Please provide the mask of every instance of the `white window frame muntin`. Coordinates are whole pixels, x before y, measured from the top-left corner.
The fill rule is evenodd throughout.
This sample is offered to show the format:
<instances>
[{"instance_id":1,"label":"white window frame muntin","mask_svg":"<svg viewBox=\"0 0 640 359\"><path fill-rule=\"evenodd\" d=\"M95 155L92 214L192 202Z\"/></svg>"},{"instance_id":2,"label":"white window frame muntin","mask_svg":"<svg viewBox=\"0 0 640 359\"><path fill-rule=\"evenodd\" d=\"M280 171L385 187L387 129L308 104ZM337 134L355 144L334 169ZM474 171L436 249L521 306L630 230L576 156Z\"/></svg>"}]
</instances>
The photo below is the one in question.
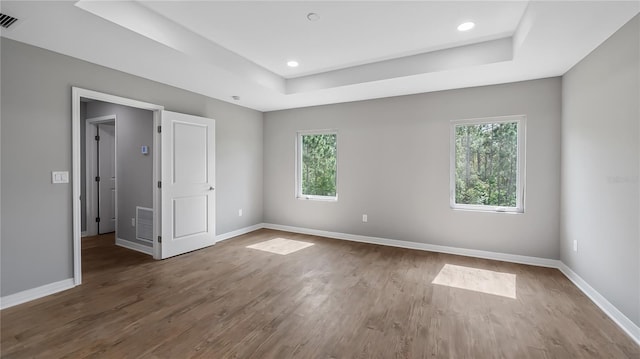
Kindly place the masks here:
<instances>
[{"instance_id":1,"label":"white window frame muntin","mask_svg":"<svg viewBox=\"0 0 640 359\"><path fill-rule=\"evenodd\" d=\"M295 175L296 180L295 195L297 199L305 200L328 201L338 201L338 170L339 164L338 141L338 129L321 129L319 130L301 130L296 132L296 149L295 154L296 158ZM336 135L336 196L304 195L302 192L302 180L301 176L302 164L302 137L308 135Z\"/></svg>"},{"instance_id":2,"label":"white window frame muntin","mask_svg":"<svg viewBox=\"0 0 640 359\"><path fill-rule=\"evenodd\" d=\"M455 210L463 210L504 213L524 213L525 205L526 160L526 115L510 115L506 116L502 116L479 118L456 120L452 120L450 126L450 207ZM493 123L513 123L517 123L518 136L517 137L517 152L518 170L516 174L516 207L464 204L459 204L455 202L456 194L456 151L456 127L462 125L473 125Z\"/></svg>"}]
</instances>

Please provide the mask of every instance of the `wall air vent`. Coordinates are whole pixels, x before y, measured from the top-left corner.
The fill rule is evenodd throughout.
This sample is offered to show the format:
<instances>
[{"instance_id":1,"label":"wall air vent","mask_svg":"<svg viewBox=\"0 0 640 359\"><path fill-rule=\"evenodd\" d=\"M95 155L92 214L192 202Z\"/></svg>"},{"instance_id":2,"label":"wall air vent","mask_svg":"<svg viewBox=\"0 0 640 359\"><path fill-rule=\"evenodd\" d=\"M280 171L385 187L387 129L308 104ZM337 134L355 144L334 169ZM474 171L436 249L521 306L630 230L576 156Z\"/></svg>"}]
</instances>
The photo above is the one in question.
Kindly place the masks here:
<instances>
[{"instance_id":1,"label":"wall air vent","mask_svg":"<svg viewBox=\"0 0 640 359\"><path fill-rule=\"evenodd\" d=\"M8 15L1 13L0 14L0 26L3 28L7 29L17 21L18 19Z\"/></svg>"},{"instance_id":2,"label":"wall air vent","mask_svg":"<svg viewBox=\"0 0 640 359\"><path fill-rule=\"evenodd\" d=\"M154 243L152 242L153 234L153 209L144 207L136 206L136 239L144 241L150 243Z\"/></svg>"}]
</instances>

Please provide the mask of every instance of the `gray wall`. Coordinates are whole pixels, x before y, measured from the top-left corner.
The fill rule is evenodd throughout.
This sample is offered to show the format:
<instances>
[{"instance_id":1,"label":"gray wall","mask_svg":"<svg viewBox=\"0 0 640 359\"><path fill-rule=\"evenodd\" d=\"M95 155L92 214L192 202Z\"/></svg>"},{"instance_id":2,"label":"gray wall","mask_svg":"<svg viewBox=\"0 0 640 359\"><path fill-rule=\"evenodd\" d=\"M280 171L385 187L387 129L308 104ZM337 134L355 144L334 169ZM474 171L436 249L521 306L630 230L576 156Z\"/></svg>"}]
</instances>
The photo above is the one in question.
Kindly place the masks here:
<instances>
[{"instance_id":1,"label":"gray wall","mask_svg":"<svg viewBox=\"0 0 640 359\"><path fill-rule=\"evenodd\" d=\"M639 174L640 68L640 20L638 15L567 73L563 79L562 170L562 204L561 259L565 263L637 325L640 325L640 191L638 178ZM578 240L578 251L574 252L571 247L574 240Z\"/></svg>"},{"instance_id":2,"label":"gray wall","mask_svg":"<svg viewBox=\"0 0 640 359\"><path fill-rule=\"evenodd\" d=\"M72 195L71 184L51 184L51 170L71 170L71 85L163 105L168 110L212 118L216 120L217 228L218 235L262 222L262 176L263 122L262 113L151 81L14 41L1 38L1 114L2 120L1 143L1 211L3 215L1 233L1 297L72 277ZM238 208L244 209L244 217L238 217Z\"/></svg>"},{"instance_id":3,"label":"gray wall","mask_svg":"<svg viewBox=\"0 0 640 359\"><path fill-rule=\"evenodd\" d=\"M559 258L559 224L561 81L559 77L525 82L315 107L265 113L264 183L264 222L346 233L555 259ZM449 206L450 120L507 115L527 114L526 185L525 214L488 213L454 210ZM295 148L296 130L338 129L338 202L326 202L295 199ZM368 223L361 223L362 214L368 214Z\"/></svg>"},{"instance_id":4,"label":"gray wall","mask_svg":"<svg viewBox=\"0 0 640 359\"><path fill-rule=\"evenodd\" d=\"M86 114L88 118L110 115L116 115L116 152L117 176L116 180L117 196L117 234L118 238L149 246L147 242L136 240L136 228L131 225L131 219L136 217L136 206L153 208L153 144L154 128L152 111L135 108L97 101L93 101L86 104L87 110ZM149 154L145 155L141 154L140 148L143 144L149 147Z\"/></svg>"},{"instance_id":5,"label":"gray wall","mask_svg":"<svg viewBox=\"0 0 640 359\"><path fill-rule=\"evenodd\" d=\"M560 259L640 326L640 188L638 179L640 164L639 19L635 18L562 78L557 78L274 112L263 114L254 111L6 39L1 39L1 86L0 189L2 220L1 234L1 296L72 277L71 185L51 185L51 170L71 170L71 85L164 105L168 110L215 118L217 134L217 233L223 233L262 222L272 223L435 244ZM508 214L456 211L449 209L449 120L511 114L527 114L527 172L525 214ZM295 132L299 130L336 128L339 132L339 202L317 202L294 199ZM579 240L579 252L571 251L572 240ZM369 223L360 222L363 212L369 215ZM244 217L237 217L238 208L244 209Z\"/></svg>"}]
</instances>

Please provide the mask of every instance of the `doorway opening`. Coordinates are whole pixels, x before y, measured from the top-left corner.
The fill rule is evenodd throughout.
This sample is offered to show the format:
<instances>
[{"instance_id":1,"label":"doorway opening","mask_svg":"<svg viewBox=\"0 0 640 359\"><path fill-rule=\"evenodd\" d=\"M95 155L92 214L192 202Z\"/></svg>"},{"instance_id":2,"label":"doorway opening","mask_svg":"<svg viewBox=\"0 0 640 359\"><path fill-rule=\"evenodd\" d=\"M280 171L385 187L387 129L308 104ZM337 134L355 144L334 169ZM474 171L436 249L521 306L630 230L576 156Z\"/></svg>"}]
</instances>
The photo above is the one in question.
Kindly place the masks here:
<instances>
[{"instance_id":1,"label":"doorway opening","mask_svg":"<svg viewBox=\"0 0 640 359\"><path fill-rule=\"evenodd\" d=\"M74 284L79 285L82 281L81 258L82 248L81 235L96 235L112 232L117 245L152 255L159 259L159 246L156 239L160 230L158 218L159 194L157 186L160 168L159 137L154 130L159 124L162 106L74 87L72 91L73 203L73 230ZM139 212L144 214L146 234L142 241L138 236ZM139 208L149 209L150 214L141 212Z\"/></svg>"},{"instance_id":2,"label":"doorway opening","mask_svg":"<svg viewBox=\"0 0 640 359\"><path fill-rule=\"evenodd\" d=\"M72 92L72 122L73 242L74 284L81 284L81 247L82 217L87 225L93 216L83 211L83 196L87 183L83 187L81 178L87 177L82 171L83 154L82 145L84 126L97 126L98 136L103 122L109 120L103 116L115 115L114 126L116 155L114 161L114 195L116 245L152 254L154 259L163 259L216 244L215 207L216 196L215 187L215 119L167 111L161 106L73 87ZM137 131L133 128L122 129L127 123L118 111L123 109L147 113L148 122L154 125L140 131L147 136L144 140L125 141L125 137ZM83 120L83 101L110 107L108 112L94 113L85 108L85 117L92 118L95 123L86 124ZM140 176L140 168L151 168L148 176ZM131 125L139 126L145 121L129 121ZM99 223L103 221L101 213Z\"/></svg>"},{"instance_id":3,"label":"doorway opening","mask_svg":"<svg viewBox=\"0 0 640 359\"><path fill-rule=\"evenodd\" d=\"M153 140L155 135L152 111L111 103L81 98L81 117L85 135L81 147L84 157L81 178L82 182L82 230L84 238L114 232L116 245L153 256Z\"/></svg>"}]
</instances>

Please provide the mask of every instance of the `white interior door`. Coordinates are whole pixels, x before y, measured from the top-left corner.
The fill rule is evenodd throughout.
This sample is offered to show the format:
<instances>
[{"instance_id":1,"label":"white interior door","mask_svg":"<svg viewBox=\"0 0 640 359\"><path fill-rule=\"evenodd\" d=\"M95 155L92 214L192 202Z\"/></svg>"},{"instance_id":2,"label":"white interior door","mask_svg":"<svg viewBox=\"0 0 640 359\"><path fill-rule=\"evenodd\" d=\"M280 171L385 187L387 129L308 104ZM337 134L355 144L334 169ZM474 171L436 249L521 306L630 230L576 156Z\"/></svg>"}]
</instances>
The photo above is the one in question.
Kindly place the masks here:
<instances>
[{"instance_id":1,"label":"white interior door","mask_svg":"<svg viewBox=\"0 0 640 359\"><path fill-rule=\"evenodd\" d=\"M98 214L100 221L98 224L98 233L102 234L114 232L116 228L116 181L115 158L115 123L101 124L97 125L99 138L98 145L98 175L100 179L98 183Z\"/></svg>"},{"instance_id":2,"label":"white interior door","mask_svg":"<svg viewBox=\"0 0 640 359\"><path fill-rule=\"evenodd\" d=\"M161 257L166 258L202 248L215 244L215 120L166 111L162 111L161 152L161 238Z\"/></svg>"}]
</instances>

